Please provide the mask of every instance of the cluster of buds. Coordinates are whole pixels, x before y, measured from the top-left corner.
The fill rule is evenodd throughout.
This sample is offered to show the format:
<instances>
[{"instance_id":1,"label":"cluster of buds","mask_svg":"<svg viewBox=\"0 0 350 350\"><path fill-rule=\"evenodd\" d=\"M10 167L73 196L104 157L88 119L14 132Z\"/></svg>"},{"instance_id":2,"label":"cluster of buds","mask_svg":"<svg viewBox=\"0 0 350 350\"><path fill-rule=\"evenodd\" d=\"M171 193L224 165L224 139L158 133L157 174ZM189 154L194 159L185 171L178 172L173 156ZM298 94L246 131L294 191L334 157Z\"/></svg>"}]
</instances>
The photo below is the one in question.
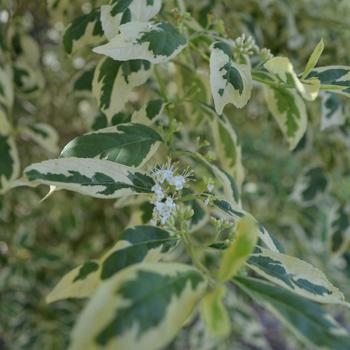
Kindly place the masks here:
<instances>
[{"instance_id":1,"label":"cluster of buds","mask_svg":"<svg viewBox=\"0 0 350 350\"><path fill-rule=\"evenodd\" d=\"M271 53L270 49L265 48L261 48L259 54L260 58L262 61L266 61L272 58L273 58L273 54Z\"/></svg>"},{"instance_id":2,"label":"cluster of buds","mask_svg":"<svg viewBox=\"0 0 350 350\"><path fill-rule=\"evenodd\" d=\"M164 226L168 222L175 212L177 207L174 200L179 192L183 189L189 175L189 171L182 174L176 174L175 166L168 162L166 165L159 168L154 169L151 174L156 184L151 188L154 195L152 202L154 206L151 224L156 225L159 223Z\"/></svg>"},{"instance_id":3,"label":"cluster of buds","mask_svg":"<svg viewBox=\"0 0 350 350\"><path fill-rule=\"evenodd\" d=\"M250 36L247 36L243 33L241 36L234 40L232 44L234 57L235 59L239 60L240 57L245 56L251 56L259 52L259 48L256 44L254 39Z\"/></svg>"}]
</instances>

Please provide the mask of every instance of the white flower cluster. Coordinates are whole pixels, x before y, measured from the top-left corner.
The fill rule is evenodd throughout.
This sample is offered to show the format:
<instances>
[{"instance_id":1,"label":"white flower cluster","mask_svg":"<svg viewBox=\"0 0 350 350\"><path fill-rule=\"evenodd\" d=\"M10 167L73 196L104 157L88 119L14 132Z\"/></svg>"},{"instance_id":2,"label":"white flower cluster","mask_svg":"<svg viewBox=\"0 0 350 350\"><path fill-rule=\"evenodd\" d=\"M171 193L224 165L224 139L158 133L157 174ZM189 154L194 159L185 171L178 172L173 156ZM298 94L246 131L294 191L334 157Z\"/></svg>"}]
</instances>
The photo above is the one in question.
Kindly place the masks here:
<instances>
[{"instance_id":1,"label":"white flower cluster","mask_svg":"<svg viewBox=\"0 0 350 350\"><path fill-rule=\"evenodd\" d=\"M233 47L234 55L241 56L246 55L250 56L254 54L255 53L259 52L259 48L256 44L254 39L250 36L247 36L243 33L242 35L233 41Z\"/></svg>"},{"instance_id":2,"label":"white flower cluster","mask_svg":"<svg viewBox=\"0 0 350 350\"><path fill-rule=\"evenodd\" d=\"M165 225L173 215L176 209L176 205L174 201L173 196L176 191L180 191L183 189L186 182L186 174L180 175L175 175L175 170L174 166L169 163L167 165L160 168L156 168L151 174L156 184L151 189L154 194L152 202L154 204L153 215L151 223L156 225L159 221L161 225ZM168 195L170 191L171 195Z\"/></svg>"}]
</instances>

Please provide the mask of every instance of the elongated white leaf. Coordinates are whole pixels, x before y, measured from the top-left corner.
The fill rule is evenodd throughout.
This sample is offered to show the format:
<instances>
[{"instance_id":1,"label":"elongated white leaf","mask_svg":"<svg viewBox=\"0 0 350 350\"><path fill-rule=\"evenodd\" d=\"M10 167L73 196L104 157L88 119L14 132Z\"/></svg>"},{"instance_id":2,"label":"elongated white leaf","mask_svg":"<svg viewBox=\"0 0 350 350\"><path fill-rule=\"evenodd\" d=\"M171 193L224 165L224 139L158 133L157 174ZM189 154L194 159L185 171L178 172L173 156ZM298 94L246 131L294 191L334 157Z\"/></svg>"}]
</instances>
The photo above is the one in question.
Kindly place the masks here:
<instances>
[{"instance_id":1,"label":"elongated white leaf","mask_svg":"<svg viewBox=\"0 0 350 350\"><path fill-rule=\"evenodd\" d=\"M130 166L141 166L147 162L157 150L162 139L158 133L145 125L129 123L131 124L120 124L116 126L100 129L97 131L80 136L74 139L66 145L59 157L65 158L69 157L90 158L96 158L109 160L118 163Z\"/></svg>"},{"instance_id":2,"label":"elongated white leaf","mask_svg":"<svg viewBox=\"0 0 350 350\"><path fill-rule=\"evenodd\" d=\"M156 64L170 60L183 50L187 43L186 39L178 33L176 29L170 24L166 22L154 23L131 22L120 26L121 35L119 34L106 44L95 48L94 52L108 56L116 60L123 61L139 59L146 60Z\"/></svg>"},{"instance_id":3,"label":"elongated white leaf","mask_svg":"<svg viewBox=\"0 0 350 350\"><path fill-rule=\"evenodd\" d=\"M98 65L95 71L92 85L93 93L97 100L100 108L110 121L114 115L123 110L125 105L128 101L130 93L134 88L145 83L151 74L151 66L149 62L144 60L133 60L124 62L120 61L116 61L106 56Z\"/></svg>"},{"instance_id":4,"label":"elongated white leaf","mask_svg":"<svg viewBox=\"0 0 350 350\"><path fill-rule=\"evenodd\" d=\"M49 303L68 298L83 298L92 296L98 286L102 281L112 277L128 266L141 262L155 262L161 259L170 250L176 246L177 239L170 236L169 232L159 228L145 225L130 228L121 233L118 241L112 249L111 249L98 260L90 261L80 265L64 276L45 299Z\"/></svg>"},{"instance_id":5,"label":"elongated white leaf","mask_svg":"<svg viewBox=\"0 0 350 350\"><path fill-rule=\"evenodd\" d=\"M77 192L97 198L116 198L143 193L151 192L151 189L154 184L154 180L142 171L106 160L75 158L62 158L60 159L55 159L33 164L29 166L24 170L25 178L29 181L36 185L43 184L55 186L59 189L64 189Z\"/></svg>"},{"instance_id":6,"label":"elongated white leaf","mask_svg":"<svg viewBox=\"0 0 350 350\"><path fill-rule=\"evenodd\" d=\"M245 106L250 98L252 87L252 79L250 69L248 65L237 63L233 61L232 50L228 44L224 42L216 42L211 46L210 67L210 78L212 95L213 95L216 112L221 115L226 104L230 103L234 104L237 108L241 108Z\"/></svg>"},{"instance_id":7,"label":"elongated white leaf","mask_svg":"<svg viewBox=\"0 0 350 350\"><path fill-rule=\"evenodd\" d=\"M91 349L103 349L156 350L164 348L173 338L181 328L188 316L192 313L193 309L205 292L207 282L200 272L194 268L186 265L174 263L169 264L163 263L144 263L131 266L112 278L103 283L80 316L73 331L70 350Z\"/></svg>"},{"instance_id":8,"label":"elongated white leaf","mask_svg":"<svg viewBox=\"0 0 350 350\"><path fill-rule=\"evenodd\" d=\"M259 247L253 255L247 260L247 265L258 274L276 284L304 297L320 303L344 303L344 294L331 284L323 273L311 264L297 258L265 249Z\"/></svg>"},{"instance_id":9,"label":"elongated white leaf","mask_svg":"<svg viewBox=\"0 0 350 350\"><path fill-rule=\"evenodd\" d=\"M277 122L288 142L290 150L294 149L306 131L307 125L307 116L304 102L298 94L293 89L275 88L265 88L265 97L269 110Z\"/></svg>"}]
</instances>

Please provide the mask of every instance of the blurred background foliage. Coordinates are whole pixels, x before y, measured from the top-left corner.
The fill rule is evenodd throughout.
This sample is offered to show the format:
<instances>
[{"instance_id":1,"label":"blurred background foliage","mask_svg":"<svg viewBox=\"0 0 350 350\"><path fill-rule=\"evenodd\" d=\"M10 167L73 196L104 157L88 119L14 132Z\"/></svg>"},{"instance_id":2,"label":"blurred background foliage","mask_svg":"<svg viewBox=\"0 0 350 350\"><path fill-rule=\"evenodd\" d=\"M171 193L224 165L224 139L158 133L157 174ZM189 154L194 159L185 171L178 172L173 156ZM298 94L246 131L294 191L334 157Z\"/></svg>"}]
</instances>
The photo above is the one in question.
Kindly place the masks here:
<instances>
[{"instance_id":1,"label":"blurred background foliage","mask_svg":"<svg viewBox=\"0 0 350 350\"><path fill-rule=\"evenodd\" d=\"M238 110L228 106L227 113L240 139L246 176L243 188L243 201L246 208L275 235L289 254L301 257L322 269L334 284L340 286L349 301L350 256L348 245L350 218L348 214L348 199L350 194L349 125L349 112L343 125L320 130L321 102L308 104L309 126L307 133L295 151L290 152L276 124L267 110L261 92L256 89L246 109ZM44 201L45 189L17 188L0 198L0 349L65 349L73 322L82 305L79 301L64 301L46 306L44 298L62 275L81 262L99 256L102 251L111 246L133 215L133 208L115 209L112 201L95 199L68 192L58 192ZM28 0L2 0L0 4L0 22L2 35L13 28L32 37L40 47L40 68L45 81L39 93L28 96L16 95L14 118L15 123L28 125L35 122L46 122L58 131L60 149L73 137L89 130L97 113L96 103L92 99L74 95L71 87L73 78L95 58L89 49L81 51L75 57L68 57L63 51L61 39L65 26L83 12L87 12L104 1ZM188 11L204 26L212 24L219 28L223 23L227 33L233 39L245 33L253 36L259 46L269 48L273 54L288 56L298 71L302 71L307 59L322 36L326 48L320 60L320 65L344 64L350 66L350 2L335 0L207 0L185 1ZM251 311L236 308L237 302L232 301L232 313L235 338L229 340L231 348L244 349L303 349L302 345L285 331L274 317L253 304L254 321L248 316ZM322 194L310 203L300 203L291 197L297 180L309 167L319 167L325 174L328 184ZM218 344L204 337L201 324L182 332L169 349L226 349L227 344ZM22 166L54 156L21 135L17 139ZM334 248L335 242L329 224L330 209L338 206L345 209L337 238L342 246L341 252ZM338 320L349 328L349 313L345 314L335 307ZM166 4L170 9L176 5L169 0ZM344 100L345 111L350 111ZM138 105L137 97L132 103Z\"/></svg>"}]
</instances>

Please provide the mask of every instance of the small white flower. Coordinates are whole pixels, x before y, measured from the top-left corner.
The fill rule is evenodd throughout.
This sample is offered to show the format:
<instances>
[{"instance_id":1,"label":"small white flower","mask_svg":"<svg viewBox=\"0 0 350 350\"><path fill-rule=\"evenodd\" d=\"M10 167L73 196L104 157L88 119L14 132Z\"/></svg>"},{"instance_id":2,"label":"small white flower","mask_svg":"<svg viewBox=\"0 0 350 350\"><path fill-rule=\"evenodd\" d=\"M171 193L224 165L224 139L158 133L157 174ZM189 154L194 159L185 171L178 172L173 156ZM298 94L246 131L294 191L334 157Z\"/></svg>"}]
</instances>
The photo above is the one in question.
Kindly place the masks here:
<instances>
[{"instance_id":1,"label":"small white flower","mask_svg":"<svg viewBox=\"0 0 350 350\"><path fill-rule=\"evenodd\" d=\"M158 222L159 220L162 225L166 224L173 214L176 208L176 204L175 203L171 197L168 197L165 202L158 201L154 203L153 216L153 222Z\"/></svg>"},{"instance_id":2,"label":"small white flower","mask_svg":"<svg viewBox=\"0 0 350 350\"><path fill-rule=\"evenodd\" d=\"M212 184L208 184L207 187L208 192L212 192L214 188L214 185Z\"/></svg>"},{"instance_id":3,"label":"small white flower","mask_svg":"<svg viewBox=\"0 0 350 350\"><path fill-rule=\"evenodd\" d=\"M182 190L186 181L185 177L181 175L177 175L179 176L174 176L171 181L171 182L168 181L170 185L173 185L177 191Z\"/></svg>"},{"instance_id":4,"label":"small white flower","mask_svg":"<svg viewBox=\"0 0 350 350\"><path fill-rule=\"evenodd\" d=\"M169 182L170 181L172 181L173 175L173 171L172 167L168 167L170 168L166 168L156 169L153 173L153 177L156 182L160 184L164 183L165 180Z\"/></svg>"},{"instance_id":5,"label":"small white flower","mask_svg":"<svg viewBox=\"0 0 350 350\"><path fill-rule=\"evenodd\" d=\"M209 197L207 197L204 202L204 205L207 206L208 206L209 202Z\"/></svg>"},{"instance_id":6,"label":"small white flower","mask_svg":"<svg viewBox=\"0 0 350 350\"><path fill-rule=\"evenodd\" d=\"M159 184L155 184L151 189L153 193L154 193L156 197L156 201L161 201L165 196L161 186Z\"/></svg>"}]
</instances>

